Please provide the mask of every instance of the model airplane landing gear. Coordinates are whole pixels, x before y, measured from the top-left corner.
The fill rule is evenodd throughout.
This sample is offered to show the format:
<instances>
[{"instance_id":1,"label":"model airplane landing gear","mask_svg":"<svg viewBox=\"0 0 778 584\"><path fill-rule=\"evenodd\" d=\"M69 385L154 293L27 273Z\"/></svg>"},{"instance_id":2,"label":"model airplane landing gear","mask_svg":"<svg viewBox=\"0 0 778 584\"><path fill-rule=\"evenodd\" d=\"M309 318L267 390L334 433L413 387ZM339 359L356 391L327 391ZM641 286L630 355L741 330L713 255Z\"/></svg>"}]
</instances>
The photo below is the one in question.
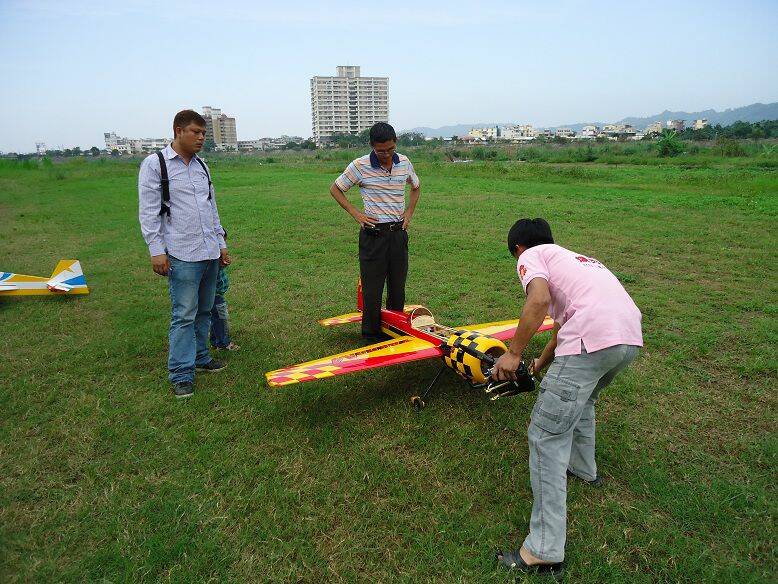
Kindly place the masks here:
<instances>
[{"instance_id":1,"label":"model airplane landing gear","mask_svg":"<svg viewBox=\"0 0 778 584\"><path fill-rule=\"evenodd\" d=\"M412 396L410 399L413 406L416 412L418 412L427 405L426 404L425 400L439 379L442 374L447 368L444 364L440 369L430 384L422 395L423 396Z\"/></svg>"}]
</instances>

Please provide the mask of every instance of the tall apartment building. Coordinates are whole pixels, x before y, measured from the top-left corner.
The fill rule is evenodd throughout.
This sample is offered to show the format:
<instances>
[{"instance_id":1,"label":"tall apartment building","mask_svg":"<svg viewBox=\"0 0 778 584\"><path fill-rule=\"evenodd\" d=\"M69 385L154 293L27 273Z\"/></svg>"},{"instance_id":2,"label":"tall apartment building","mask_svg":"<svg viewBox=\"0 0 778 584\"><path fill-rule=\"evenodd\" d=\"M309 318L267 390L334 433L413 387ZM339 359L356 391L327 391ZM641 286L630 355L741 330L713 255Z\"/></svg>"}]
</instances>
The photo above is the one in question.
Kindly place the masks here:
<instances>
[{"instance_id":1,"label":"tall apartment building","mask_svg":"<svg viewBox=\"0 0 778 584\"><path fill-rule=\"evenodd\" d=\"M213 108L209 106L203 106L203 116L206 121L206 141L212 142L217 149L237 149L238 145L236 127L236 119L225 114L218 108Z\"/></svg>"},{"instance_id":2,"label":"tall apartment building","mask_svg":"<svg viewBox=\"0 0 778 584\"><path fill-rule=\"evenodd\" d=\"M388 77L361 77L359 66L337 66L337 75L333 77L316 76L311 79L312 131L315 142L319 144L330 142L335 134L349 134L356 135L380 121L388 122Z\"/></svg>"}]
</instances>

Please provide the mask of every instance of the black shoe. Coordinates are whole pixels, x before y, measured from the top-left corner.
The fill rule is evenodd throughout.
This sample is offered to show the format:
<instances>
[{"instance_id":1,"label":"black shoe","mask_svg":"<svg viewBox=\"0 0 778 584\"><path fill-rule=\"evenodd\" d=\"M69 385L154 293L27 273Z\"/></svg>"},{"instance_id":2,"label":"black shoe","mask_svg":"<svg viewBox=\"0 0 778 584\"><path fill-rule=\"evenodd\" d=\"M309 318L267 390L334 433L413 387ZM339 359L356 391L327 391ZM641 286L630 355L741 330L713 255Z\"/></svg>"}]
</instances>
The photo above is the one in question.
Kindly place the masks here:
<instances>
[{"instance_id":1,"label":"black shoe","mask_svg":"<svg viewBox=\"0 0 778 584\"><path fill-rule=\"evenodd\" d=\"M576 478L586 483L595 488L601 488L603 485L603 479L598 474L594 480L588 480L581 477L573 473L568 469L566 472L567 476Z\"/></svg>"},{"instance_id":2,"label":"black shoe","mask_svg":"<svg viewBox=\"0 0 778 584\"><path fill-rule=\"evenodd\" d=\"M555 580L560 581L564 576L564 562L560 562L551 564L541 564L529 565L522 559L518 550L506 552L498 550L496 554L496 558L499 565L525 573L533 573L539 575L545 575L552 576Z\"/></svg>"},{"instance_id":3,"label":"black shoe","mask_svg":"<svg viewBox=\"0 0 778 584\"><path fill-rule=\"evenodd\" d=\"M193 383L186 381L182 382L178 382L174 384L173 391L174 394L177 399L182 398L188 398L194 394Z\"/></svg>"},{"instance_id":4,"label":"black shoe","mask_svg":"<svg viewBox=\"0 0 778 584\"><path fill-rule=\"evenodd\" d=\"M196 365L196 370L210 373L215 372L222 370L226 368L226 363L215 359L213 359L207 363L203 365Z\"/></svg>"}]
</instances>

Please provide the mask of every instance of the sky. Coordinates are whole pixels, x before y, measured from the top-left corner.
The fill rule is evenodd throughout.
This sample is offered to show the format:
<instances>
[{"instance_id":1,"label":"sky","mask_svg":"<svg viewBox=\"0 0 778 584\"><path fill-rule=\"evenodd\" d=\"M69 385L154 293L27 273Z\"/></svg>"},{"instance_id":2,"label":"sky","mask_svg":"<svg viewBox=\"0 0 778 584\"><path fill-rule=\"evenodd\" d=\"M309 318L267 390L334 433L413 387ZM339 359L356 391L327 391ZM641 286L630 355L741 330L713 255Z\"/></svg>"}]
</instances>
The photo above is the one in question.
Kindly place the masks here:
<instances>
[{"instance_id":1,"label":"sky","mask_svg":"<svg viewBox=\"0 0 778 584\"><path fill-rule=\"evenodd\" d=\"M669 110L699 111L778 101L778 1L588 1L372 2L242 2L158 1L0 0L0 152L30 152L40 140L52 148L104 146L104 131L135 138L170 136L173 115L180 110L211 105L236 118L239 140L282 135L311 136L310 77L335 74L336 65L359 65L364 76L389 76L390 121L399 132L415 127L485 122L531 123L540 127L591 121L615 121L627 116L646 116Z\"/></svg>"}]
</instances>

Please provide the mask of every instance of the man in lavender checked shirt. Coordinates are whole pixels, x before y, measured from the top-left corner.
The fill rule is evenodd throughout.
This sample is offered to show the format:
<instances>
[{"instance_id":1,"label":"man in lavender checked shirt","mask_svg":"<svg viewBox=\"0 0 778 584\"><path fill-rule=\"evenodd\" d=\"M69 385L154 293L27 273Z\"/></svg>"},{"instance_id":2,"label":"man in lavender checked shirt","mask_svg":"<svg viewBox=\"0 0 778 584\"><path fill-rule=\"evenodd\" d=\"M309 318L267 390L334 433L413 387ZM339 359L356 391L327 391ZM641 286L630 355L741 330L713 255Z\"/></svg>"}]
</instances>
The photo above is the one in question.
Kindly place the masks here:
<instances>
[{"instance_id":1,"label":"man in lavender checked shirt","mask_svg":"<svg viewBox=\"0 0 778 584\"><path fill-rule=\"evenodd\" d=\"M207 343L219 264L225 266L231 263L227 249L207 166L197 155L205 142L206 122L201 115L191 110L183 110L176 115L173 123L174 141L159 153L148 156L141 165L139 176L139 217L142 233L149 250L153 271L162 276L167 276L172 307L172 313L169 331L169 350L168 367L174 395L179 399L192 396L195 369L211 373L223 369L225 364L212 358ZM168 180L169 201L163 201L163 181Z\"/></svg>"},{"instance_id":2,"label":"man in lavender checked shirt","mask_svg":"<svg viewBox=\"0 0 778 584\"><path fill-rule=\"evenodd\" d=\"M543 218L518 220L508 234L508 248L517 261L517 272L527 296L518 326L509 349L495 364L493 375L499 380L514 379L525 348L547 313L555 320L551 338L539 358L533 360L529 367L530 373L537 373L550 363L550 367L542 381L528 430L530 478L533 496L529 533L519 550L497 553L497 560L507 567L561 577L563 573L566 536L566 477L576 477L595 487L603 485L595 462L595 403L600 392L634 360L643 344L640 311L616 277L599 261L554 244L549 224Z\"/></svg>"}]
</instances>

